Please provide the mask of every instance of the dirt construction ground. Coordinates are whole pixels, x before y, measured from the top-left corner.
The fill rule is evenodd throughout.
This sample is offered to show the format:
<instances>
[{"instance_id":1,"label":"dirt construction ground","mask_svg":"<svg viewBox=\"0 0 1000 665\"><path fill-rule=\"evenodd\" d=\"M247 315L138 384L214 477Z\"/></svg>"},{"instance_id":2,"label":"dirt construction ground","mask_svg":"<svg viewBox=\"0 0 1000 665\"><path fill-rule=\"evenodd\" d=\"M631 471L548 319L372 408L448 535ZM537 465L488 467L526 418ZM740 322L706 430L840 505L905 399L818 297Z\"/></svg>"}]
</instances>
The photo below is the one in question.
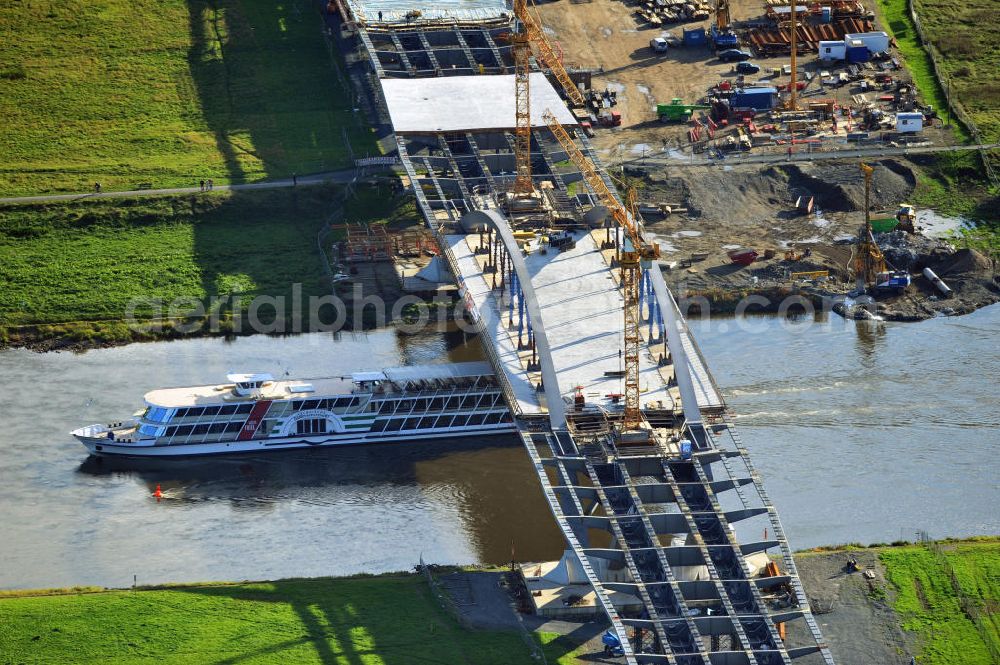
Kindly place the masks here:
<instances>
[{"instance_id":1,"label":"dirt construction ground","mask_svg":"<svg viewBox=\"0 0 1000 665\"><path fill-rule=\"evenodd\" d=\"M599 70L592 83L595 89L609 88L618 91L618 110L622 115L622 126L614 129L598 128L593 143L606 163L687 145L686 125L660 123L655 114L656 105L678 97L688 104L704 102L708 89L723 80L735 81L734 65L718 60L710 46L672 48L665 54L656 54L649 47L649 40L668 31L680 39L684 28L709 27L712 21L676 23L654 29L637 23L633 7L622 0L591 0L587 2L558 0L538 5L537 10L550 40L558 43L567 65ZM755 58L751 60L762 67L761 73L747 78L746 83L773 86L788 85L790 76L765 77L764 73L790 63L786 56L781 58ZM730 10L734 23L761 18L764 13L764 0L732 0ZM825 89L819 97L836 99L838 103L851 104L850 96L860 90L852 86ZM935 127L924 130L924 137L936 145L953 142L950 133ZM799 56L799 69L812 73L821 71L815 54ZM817 89L820 80L816 77L808 83L804 93ZM894 76L909 77L903 72L894 72ZM753 51L746 44L739 47Z\"/></svg>"},{"instance_id":2,"label":"dirt construction ground","mask_svg":"<svg viewBox=\"0 0 1000 665\"><path fill-rule=\"evenodd\" d=\"M831 279L818 286L819 295L836 297L854 288L848 269L853 241L863 223L864 181L856 163L824 162L818 153L815 161L755 166L719 163L713 166L662 165L628 171L641 203L685 209L681 214L659 215L643 211L646 232L661 244L664 266L675 264L667 278L679 293L694 292L716 302L711 292L743 293L758 288L790 287L789 273L828 270ZM593 80L594 89L609 87L617 91L622 127L597 129L591 141L606 165L688 146L686 124L661 124L655 114L656 103L680 96L687 104L703 100L709 88L724 79L734 80L733 65L718 61L709 46L672 48L662 56L649 49L649 40L667 30L679 38L684 27L709 26L709 21L668 25L664 30L640 28L634 14L635 7L622 0L552 1L538 6L538 14L550 39L561 47L566 64L602 71ZM878 314L893 320L918 320L942 314L963 314L1000 299L1000 288L995 269L982 256L956 262L948 256L953 250L946 244L917 235L891 239L903 264L893 266L911 270L914 282L902 296L880 303ZM876 217L891 217L913 194L920 159L897 157L875 161L871 205ZM758 19L764 12L764 0L732 0L731 13L734 22ZM920 272L925 266L949 272L940 276L955 290L952 298L942 298ZM740 247L754 248L762 257L747 268L732 265L726 251ZM928 211L918 211L917 228L932 236L947 233ZM840 105L850 105L854 87L826 88L817 98L835 98ZM937 145L952 141L950 133L936 126L924 130L922 137ZM799 213L794 206L799 196L813 197L816 210L808 214ZM766 72L788 63L788 59L754 59ZM815 54L798 59L807 73L819 69ZM789 83L788 75L765 80L766 85L778 86ZM687 258L707 254L707 258L687 266ZM815 89L820 78L814 77L804 92ZM895 71L893 77L908 78L906 71ZM783 151L786 146L753 149ZM794 252L793 260L784 260L788 249Z\"/></svg>"}]
</instances>

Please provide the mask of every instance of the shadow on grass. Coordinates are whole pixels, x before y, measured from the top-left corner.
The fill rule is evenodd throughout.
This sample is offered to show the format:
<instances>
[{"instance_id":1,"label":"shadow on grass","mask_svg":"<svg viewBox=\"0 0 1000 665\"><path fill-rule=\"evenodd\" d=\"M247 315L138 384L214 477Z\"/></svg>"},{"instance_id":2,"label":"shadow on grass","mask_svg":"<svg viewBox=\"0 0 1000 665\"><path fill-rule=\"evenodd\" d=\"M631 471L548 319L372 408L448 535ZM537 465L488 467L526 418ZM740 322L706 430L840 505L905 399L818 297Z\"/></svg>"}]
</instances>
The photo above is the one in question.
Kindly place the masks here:
<instances>
[{"instance_id":1,"label":"shadow on grass","mask_svg":"<svg viewBox=\"0 0 1000 665\"><path fill-rule=\"evenodd\" d=\"M196 92L198 120L208 126L226 168L214 180L234 182L285 178L349 167L352 145L359 152L371 151L371 133L353 112L350 92L334 73L317 3L308 0L294 0L278 3L262 0L188 0L191 45L187 57ZM293 284L302 283L302 299L331 293L317 245L317 234L329 220L335 198L333 189L293 188L262 197L260 193L236 192L213 213L233 219L239 228L195 224L194 249L202 274L203 291L208 297L241 294L289 295ZM262 315L268 321L281 317L269 310ZM192 198L191 206L197 209L200 200ZM306 330L307 321L294 331Z\"/></svg>"},{"instance_id":2,"label":"shadow on grass","mask_svg":"<svg viewBox=\"0 0 1000 665\"><path fill-rule=\"evenodd\" d=\"M231 665L269 655L277 657L286 649L307 643L313 647L319 660L326 665L359 665L376 662L386 665L399 665L423 662L501 664L531 660L526 647L514 632L475 632L464 629L437 604L421 575L401 575L335 579L287 580L251 585L184 587L176 591L245 602L287 604L299 625L275 626L278 635L301 629L305 634L299 639L285 640L257 648L219 662Z\"/></svg>"}]
</instances>

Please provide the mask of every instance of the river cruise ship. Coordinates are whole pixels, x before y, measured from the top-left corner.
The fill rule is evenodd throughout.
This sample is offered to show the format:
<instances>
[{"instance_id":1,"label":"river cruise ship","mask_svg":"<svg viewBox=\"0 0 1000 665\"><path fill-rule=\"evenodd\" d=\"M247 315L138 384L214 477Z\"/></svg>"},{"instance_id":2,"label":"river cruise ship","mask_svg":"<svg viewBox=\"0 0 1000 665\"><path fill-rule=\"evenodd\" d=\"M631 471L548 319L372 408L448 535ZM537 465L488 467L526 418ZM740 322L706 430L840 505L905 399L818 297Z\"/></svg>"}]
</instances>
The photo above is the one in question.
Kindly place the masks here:
<instances>
[{"instance_id":1,"label":"river cruise ship","mask_svg":"<svg viewBox=\"0 0 1000 665\"><path fill-rule=\"evenodd\" d=\"M156 389L144 395L145 408L129 420L83 427L71 432L93 455L150 456L190 456L398 441L516 432L514 423L500 387L488 362L468 362L393 368L341 377L301 380L277 380L269 374L230 374L222 385Z\"/></svg>"}]
</instances>

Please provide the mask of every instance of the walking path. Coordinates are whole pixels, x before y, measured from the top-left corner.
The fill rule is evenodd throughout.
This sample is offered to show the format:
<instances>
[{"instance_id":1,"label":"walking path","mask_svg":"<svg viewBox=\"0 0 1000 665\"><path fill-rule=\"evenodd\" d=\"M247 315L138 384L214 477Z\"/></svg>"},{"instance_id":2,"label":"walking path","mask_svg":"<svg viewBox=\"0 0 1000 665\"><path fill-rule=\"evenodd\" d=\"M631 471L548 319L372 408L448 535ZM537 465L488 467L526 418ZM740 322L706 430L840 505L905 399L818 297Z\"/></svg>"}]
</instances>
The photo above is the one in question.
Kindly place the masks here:
<instances>
[{"instance_id":1,"label":"walking path","mask_svg":"<svg viewBox=\"0 0 1000 665\"><path fill-rule=\"evenodd\" d=\"M677 167L719 165L764 164L777 163L823 161L843 159L857 159L867 157L880 157L975 150L991 150L1000 148L1000 144L988 144L941 146L887 147L863 148L826 151L810 151L799 144L792 153L776 153L743 155L735 154L721 159L681 153L665 154L651 154L618 161L613 163L642 167Z\"/></svg>"},{"instance_id":2,"label":"walking path","mask_svg":"<svg viewBox=\"0 0 1000 665\"><path fill-rule=\"evenodd\" d=\"M199 193L206 190L196 187L91 192L0 198L0 204L19 204L106 198L123 198L143 196L154 196ZM216 185L209 191L241 191L286 188L296 186L311 186L329 183L348 183L362 174L364 170L351 168L343 170L297 176L295 182L290 178L251 183L227 185Z\"/></svg>"}]
</instances>

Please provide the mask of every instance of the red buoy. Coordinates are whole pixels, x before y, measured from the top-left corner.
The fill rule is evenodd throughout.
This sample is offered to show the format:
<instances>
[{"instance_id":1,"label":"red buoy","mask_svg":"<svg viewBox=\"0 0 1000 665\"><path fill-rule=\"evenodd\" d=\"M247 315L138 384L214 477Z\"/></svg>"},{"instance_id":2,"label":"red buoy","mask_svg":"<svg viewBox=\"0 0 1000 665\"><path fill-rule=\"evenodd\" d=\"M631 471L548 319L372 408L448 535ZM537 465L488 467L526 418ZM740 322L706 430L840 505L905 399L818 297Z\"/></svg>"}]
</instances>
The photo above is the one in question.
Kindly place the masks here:
<instances>
[{"instance_id":1,"label":"red buoy","mask_svg":"<svg viewBox=\"0 0 1000 665\"><path fill-rule=\"evenodd\" d=\"M157 484L157 485L153 494L153 496L159 500L162 496L162 492L160 484Z\"/></svg>"}]
</instances>

